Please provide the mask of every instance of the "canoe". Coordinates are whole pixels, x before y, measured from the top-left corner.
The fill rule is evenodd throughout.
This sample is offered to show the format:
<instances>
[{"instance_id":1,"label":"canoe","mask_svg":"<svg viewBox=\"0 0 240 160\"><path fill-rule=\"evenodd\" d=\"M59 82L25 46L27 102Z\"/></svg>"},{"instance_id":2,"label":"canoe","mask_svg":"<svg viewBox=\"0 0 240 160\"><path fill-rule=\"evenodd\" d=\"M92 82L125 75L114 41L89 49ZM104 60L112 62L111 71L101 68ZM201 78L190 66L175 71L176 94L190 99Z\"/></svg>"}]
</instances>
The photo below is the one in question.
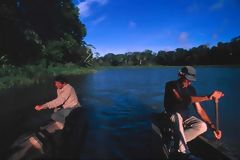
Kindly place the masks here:
<instances>
[{"instance_id":1,"label":"canoe","mask_svg":"<svg viewBox=\"0 0 240 160\"><path fill-rule=\"evenodd\" d=\"M66 126L63 131L64 134L58 133L60 134L56 133L48 138L51 138L46 141L45 147L44 154L42 154L33 148L25 148L29 150L25 152L23 156L21 152L18 152L21 146L29 136L28 134L19 139L21 140L16 141L17 147L13 148L9 156L8 160L15 159L13 160L20 159L78 159L80 154L82 154L78 152L80 151L85 139L86 133L87 129L88 131L86 119L84 116L83 112L76 112L75 111L76 115L69 116L74 120L68 119ZM217 144L212 142L201 136L189 143L190 148L193 154L205 160L235 160L239 159L222 145ZM152 147L147 148L151 148L151 155L149 155L149 159L155 159L164 160L169 158L168 151L165 143L163 143L163 135L160 130L162 124L161 123L159 114L154 114L152 117Z\"/></svg>"},{"instance_id":2,"label":"canoe","mask_svg":"<svg viewBox=\"0 0 240 160\"><path fill-rule=\"evenodd\" d=\"M192 154L204 160L239 160L240 158L229 149L222 143L219 141L211 141L206 138L203 136L198 136L197 138L189 142L188 145L190 149ZM168 144L166 144L164 137L164 131L162 129L164 125L167 126L166 122L163 122L164 118L162 118L162 113L155 113L151 115L152 127L152 132L153 130L152 137L152 141L154 146L158 146L153 149L153 150L154 157L160 157L164 160L171 159L171 151L169 148Z\"/></svg>"},{"instance_id":3,"label":"canoe","mask_svg":"<svg viewBox=\"0 0 240 160\"><path fill-rule=\"evenodd\" d=\"M44 129L40 129L34 132L24 134L17 139L10 148L7 154L6 159L11 160L38 159L77 159L79 156L79 151L84 143L85 138L88 128L85 108L79 107L69 114L66 120L64 129L50 134ZM42 150L38 150L33 147L29 142L29 137L35 136L42 145Z\"/></svg>"}]
</instances>

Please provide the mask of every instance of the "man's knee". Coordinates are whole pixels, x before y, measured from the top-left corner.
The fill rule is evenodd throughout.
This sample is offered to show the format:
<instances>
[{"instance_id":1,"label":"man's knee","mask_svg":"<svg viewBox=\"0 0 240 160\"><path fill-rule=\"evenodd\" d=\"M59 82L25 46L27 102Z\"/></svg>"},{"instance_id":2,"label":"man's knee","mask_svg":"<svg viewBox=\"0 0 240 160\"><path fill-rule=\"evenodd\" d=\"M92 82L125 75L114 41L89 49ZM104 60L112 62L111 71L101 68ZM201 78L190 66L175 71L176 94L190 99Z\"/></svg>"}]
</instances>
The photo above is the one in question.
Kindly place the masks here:
<instances>
[{"instance_id":1,"label":"man's knee","mask_svg":"<svg viewBox=\"0 0 240 160\"><path fill-rule=\"evenodd\" d=\"M55 122L56 128L58 130L62 130L64 127L64 123L59 122Z\"/></svg>"},{"instance_id":2,"label":"man's knee","mask_svg":"<svg viewBox=\"0 0 240 160\"><path fill-rule=\"evenodd\" d=\"M171 118L170 118L173 123L178 123L182 124L183 120L182 116L178 113L176 113L172 115Z\"/></svg>"},{"instance_id":3,"label":"man's knee","mask_svg":"<svg viewBox=\"0 0 240 160\"><path fill-rule=\"evenodd\" d=\"M207 131L207 126L205 122L200 122L198 126L198 129L200 133L201 134Z\"/></svg>"}]
</instances>

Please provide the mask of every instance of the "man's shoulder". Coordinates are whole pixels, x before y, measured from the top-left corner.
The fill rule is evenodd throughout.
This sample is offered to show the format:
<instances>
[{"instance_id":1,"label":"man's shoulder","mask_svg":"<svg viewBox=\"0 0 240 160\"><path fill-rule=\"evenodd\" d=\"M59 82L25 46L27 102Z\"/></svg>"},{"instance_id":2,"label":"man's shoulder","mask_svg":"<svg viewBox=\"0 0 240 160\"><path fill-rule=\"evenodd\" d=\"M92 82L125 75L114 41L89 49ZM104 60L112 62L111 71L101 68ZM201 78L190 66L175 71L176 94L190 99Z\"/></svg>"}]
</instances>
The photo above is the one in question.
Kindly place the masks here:
<instances>
[{"instance_id":1,"label":"man's shoulder","mask_svg":"<svg viewBox=\"0 0 240 160\"><path fill-rule=\"evenodd\" d=\"M73 86L69 84L67 84L66 90L68 90L70 92L75 92L75 90Z\"/></svg>"},{"instance_id":2,"label":"man's shoulder","mask_svg":"<svg viewBox=\"0 0 240 160\"><path fill-rule=\"evenodd\" d=\"M64 87L63 90L71 90L73 87L71 85L67 83Z\"/></svg>"},{"instance_id":3,"label":"man's shoulder","mask_svg":"<svg viewBox=\"0 0 240 160\"><path fill-rule=\"evenodd\" d=\"M68 83L65 85L68 87L74 88Z\"/></svg>"}]
</instances>

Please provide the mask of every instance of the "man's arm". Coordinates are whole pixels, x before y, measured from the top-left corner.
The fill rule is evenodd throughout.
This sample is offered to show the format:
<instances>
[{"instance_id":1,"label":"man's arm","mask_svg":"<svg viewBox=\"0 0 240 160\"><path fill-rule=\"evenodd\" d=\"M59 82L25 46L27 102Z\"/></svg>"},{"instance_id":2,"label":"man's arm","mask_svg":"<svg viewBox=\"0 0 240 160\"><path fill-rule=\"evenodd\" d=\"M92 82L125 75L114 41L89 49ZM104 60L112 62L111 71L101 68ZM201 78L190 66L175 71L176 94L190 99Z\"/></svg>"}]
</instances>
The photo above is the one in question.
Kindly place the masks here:
<instances>
[{"instance_id":1,"label":"man's arm","mask_svg":"<svg viewBox=\"0 0 240 160\"><path fill-rule=\"evenodd\" d=\"M194 106L198 114L203 121L206 122L209 127L211 127L211 128L213 131L215 138L219 140L221 138L222 134L220 130L216 130L216 128L214 124L213 122L212 124L212 122L207 114L200 104L201 103L198 102L194 103Z\"/></svg>"},{"instance_id":2,"label":"man's arm","mask_svg":"<svg viewBox=\"0 0 240 160\"><path fill-rule=\"evenodd\" d=\"M219 99L225 95L220 91L216 91L212 92L209 96L191 96L191 102L193 103L206 101L215 99Z\"/></svg>"},{"instance_id":3,"label":"man's arm","mask_svg":"<svg viewBox=\"0 0 240 160\"><path fill-rule=\"evenodd\" d=\"M196 102L195 104L194 102L194 106L197 112L201 119L209 125L213 124L212 123L209 117L205 111L202 107L200 103Z\"/></svg>"},{"instance_id":4,"label":"man's arm","mask_svg":"<svg viewBox=\"0 0 240 160\"><path fill-rule=\"evenodd\" d=\"M193 103L206 101L211 100L209 96L191 96L191 102Z\"/></svg>"},{"instance_id":5,"label":"man's arm","mask_svg":"<svg viewBox=\"0 0 240 160\"><path fill-rule=\"evenodd\" d=\"M46 103L42 105L36 105L35 108L38 112L39 111L45 109L51 109L56 108L64 103L69 97L71 93L71 89L72 88L68 87L66 88L65 88L64 92L63 92L56 97L58 98L53 99L53 100Z\"/></svg>"},{"instance_id":6,"label":"man's arm","mask_svg":"<svg viewBox=\"0 0 240 160\"><path fill-rule=\"evenodd\" d=\"M65 102L66 98L62 96L58 96L57 98L53 100L42 105L36 105L35 108L38 112L39 111L45 109L51 109L56 108L61 105Z\"/></svg>"}]
</instances>

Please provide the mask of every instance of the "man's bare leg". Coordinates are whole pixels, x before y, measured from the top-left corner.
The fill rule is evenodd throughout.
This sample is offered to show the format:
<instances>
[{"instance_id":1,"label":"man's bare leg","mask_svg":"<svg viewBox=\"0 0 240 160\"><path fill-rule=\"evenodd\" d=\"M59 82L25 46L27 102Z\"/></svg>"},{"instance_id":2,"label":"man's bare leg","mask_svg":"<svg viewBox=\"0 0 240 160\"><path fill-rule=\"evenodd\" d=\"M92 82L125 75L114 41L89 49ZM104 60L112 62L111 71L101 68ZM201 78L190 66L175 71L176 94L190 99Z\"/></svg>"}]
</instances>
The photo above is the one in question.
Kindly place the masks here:
<instances>
[{"instance_id":1,"label":"man's bare leg","mask_svg":"<svg viewBox=\"0 0 240 160\"><path fill-rule=\"evenodd\" d=\"M58 130L62 130L64 126L64 124L60 122L54 122L50 123L48 126L47 124L46 130L47 132L52 133L53 133ZM30 137L29 140L30 144L32 144L32 146L42 152L43 152L42 147L42 143L34 136Z\"/></svg>"},{"instance_id":2,"label":"man's bare leg","mask_svg":"<svg viewBox=\"0 0 240 160\"><path fill-rule=\"evenodd\" d=\"M64 126L64 124L60 122L54 122L50 124L46 129L49 133L53 133L58 130L62 130Z\"/></svg>"},{"instance_id":3,"label":"man's bare leg","mask_svg":"<svg viewBox=\"0 0 240 160\"><path fill-rule=\"evenodd\" d=\"M29 138L29 141L32 146L36 149L40 151L42 154L43 152L43 147L42 149L43 144L39 141L37 137L33 136Z\"/></svg>"}]
</instances>

